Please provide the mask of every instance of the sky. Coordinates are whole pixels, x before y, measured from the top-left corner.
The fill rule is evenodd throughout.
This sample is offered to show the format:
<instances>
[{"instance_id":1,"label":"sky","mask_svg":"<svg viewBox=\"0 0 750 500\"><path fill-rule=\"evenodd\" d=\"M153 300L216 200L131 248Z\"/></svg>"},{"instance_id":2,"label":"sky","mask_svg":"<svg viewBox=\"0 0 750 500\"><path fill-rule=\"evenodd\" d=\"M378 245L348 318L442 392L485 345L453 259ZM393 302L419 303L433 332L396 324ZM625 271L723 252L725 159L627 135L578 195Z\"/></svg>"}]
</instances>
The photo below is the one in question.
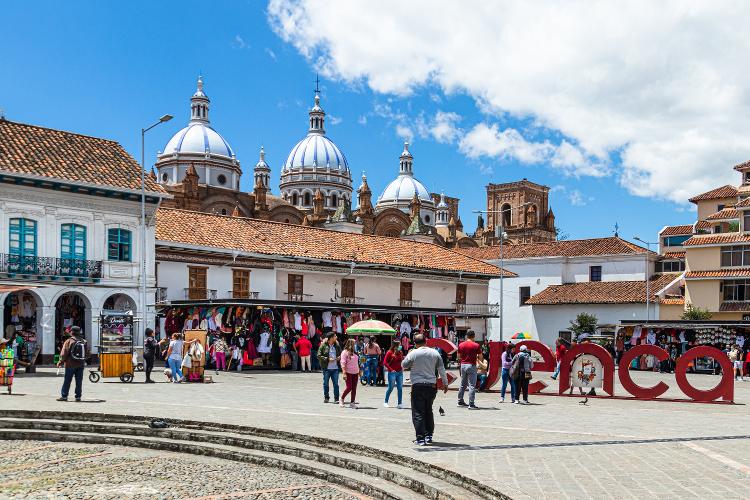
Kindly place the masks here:
<instances>
[{"instance_id":1,"label":"sky","mask_svg":"<svg viewBox=\"0 0 750 500\"><path fill-rule=\"evenodd\" d=\"M550 203L561 231L570 238L609 237L617 224L621 236L655 241L662 226L694 222L695 210L686 198L720 185L740 182L731 166L750 159L750 96L745 69L750 47L744 24L750 6L739 2L613 2L546 1L538 2L286 0L256 1L133 1L126 2L36 1L6 3L0 16L4 34L0 57L0 106L6 119L114 139L140 160L140 131L167 112L176 118L147 133L146 162L149 167L171 136L186 124L198 74L202 74L211 104L211 124L232 145L243 168L242 189L252 190L252 170L262 144L272 171L272 192L278 194L279 169L293 146L306 134L316 75L320 75L327 134L346 155L357 187L364 171L376 196L396 176L404 139L411 141L415 175L429 190L460 198L460 216L468 233L476 228L476 210L486 209L485 185L525 179L551 187Z\"/></svg>"}]
</instances>

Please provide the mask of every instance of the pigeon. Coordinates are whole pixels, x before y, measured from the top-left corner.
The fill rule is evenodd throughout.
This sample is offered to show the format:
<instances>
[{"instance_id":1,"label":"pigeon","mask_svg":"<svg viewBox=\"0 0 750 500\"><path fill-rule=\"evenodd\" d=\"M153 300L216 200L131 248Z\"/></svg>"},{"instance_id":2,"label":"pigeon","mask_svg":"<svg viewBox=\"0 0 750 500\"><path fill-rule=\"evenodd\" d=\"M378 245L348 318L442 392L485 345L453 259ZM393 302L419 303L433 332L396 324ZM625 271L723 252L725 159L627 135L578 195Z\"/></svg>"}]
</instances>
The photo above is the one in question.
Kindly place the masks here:
<instances>
[{"instance_id":1,"label":"pigeon","mask_svg":"<svg viewBox=\"0 0 750 500\"><path fill-rule=\"evenodd\" d=\"M149 422L149 427L153 429L165 429L169 427L169 425L167 421L156 419L154 419Z\"/></svg>"},{"instance_id":2,"label":"pigeon","mask_svg":"<svg viewBox=\"0 0 750 500\"><path fill-rule=\"evenodd\" d=\"M442 407L441 405L439 408L439 412L440 416L445 416L445 411Z\"/></svg>"},{"instance_id":3,"label":"pigeon","mask_svg":"<svg viewBox=\"0 0 750 500\"><path fill-rule=\"evenodd\" d=\"M584 397L586 398L582 401L579 401L579 405L582 405L586 406L588 402L588 397Z\"/></svg>"}]
</instances>

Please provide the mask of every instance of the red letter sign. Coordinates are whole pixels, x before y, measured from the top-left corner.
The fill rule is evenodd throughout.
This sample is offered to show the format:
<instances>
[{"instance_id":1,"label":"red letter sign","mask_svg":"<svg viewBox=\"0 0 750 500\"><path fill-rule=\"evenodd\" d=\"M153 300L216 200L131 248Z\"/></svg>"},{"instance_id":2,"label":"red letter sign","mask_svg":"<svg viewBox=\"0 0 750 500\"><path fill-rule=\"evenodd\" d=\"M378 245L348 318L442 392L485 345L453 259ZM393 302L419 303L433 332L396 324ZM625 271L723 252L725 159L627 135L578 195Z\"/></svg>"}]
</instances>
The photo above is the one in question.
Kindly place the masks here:
<instances>
[{"instance_id":1,"label":"red letter sign","mask_svg":"<svg viewBox=\"0 0 750 500\"><path fill-rule=\"evenodd\" d=\"M486 382L485 391L489 391L500 379L501 357L507 344L504 342L489 341L489 345L490 349L489 354L489 364L488 377Z\"/></svg>"},{"instance_id":2,"label":"red letter sign","mask_svg":"<svg viewBox=\"0 0 750 500\"><path fill-rule=\"evenodd\" d=\"M519 352L520 346L526 345L527 349L538 353L543 357L543 362L533 362L533 371L554 372L556 365L556 361L554 355L547 345L535 340L522 340L515 345L516 352ZM529 393L537 393L547 387L546 383L540 380L530 383L528 389Z\"/></svg>"},{"instance_id":3,"label":"red letter sign","mask_svg":"<svg viewBox=\"0 0 750 500\"><path fill-rule=\"evenodd\" d=\"M442 338L427 338L426 343L427 347L434 348L439 348L445 352L449 356L454 353L457 349L456 345L446 339ZM457 378L449 372L447 373L448 385L450 385ZM442 381L439 377L437 383L437 388L442 390Z\"/></svg>"},{"instance_id":4,"label":"red letter sign","mask_svg":"<svg viewBox=\"0 0 750 500\"><path fill-rule=\"evenodd\" d=\"M654 345L642 344L630 349L624 353L619 363L619 379L624 389L635 397L641 399L654 399L668 390L669 386L662 381L650 388L645 388L636 384L630 376L629 370L632 360L642 355L654 355L658 361L663 361L669 358L668 352Z\"/></svg>"},{"instance_id":5,"label":"red letter sign","mask_svg":"<svg viewBox=\"0 0 750 500\"><path fill-rule=\"evenodd\" d=\"M678 359L675 371L675 375L678 385L683 393L695 401L704 402L709 402L721 397L726 401L733 401L733 367L731 362L728 358L725 353L715 348L707 346L701 346L690 349ZM701 357L710 357L719 362L722 369L722 378L719 384L715 388L706 391L697 389L692 386L687 379L687 370L689 362Z\"/></svg>"},{"instance_id":6,"label":"red letter sign","mask_svg":"<svg viewBox=\"0 0 750 500\"><path fill-rule=\"evenodd\" d=\"M614 362L610 354L602 347L593 343L582 343L574 345L571 349L567 351L562 361L559 377L559 395L563 395L570 387L570 374L572 363L577 356L583 354L590 354L596 357L602 363L603 371L603 390L611 396L614 396Z\"/></svg>"}]
</instances>

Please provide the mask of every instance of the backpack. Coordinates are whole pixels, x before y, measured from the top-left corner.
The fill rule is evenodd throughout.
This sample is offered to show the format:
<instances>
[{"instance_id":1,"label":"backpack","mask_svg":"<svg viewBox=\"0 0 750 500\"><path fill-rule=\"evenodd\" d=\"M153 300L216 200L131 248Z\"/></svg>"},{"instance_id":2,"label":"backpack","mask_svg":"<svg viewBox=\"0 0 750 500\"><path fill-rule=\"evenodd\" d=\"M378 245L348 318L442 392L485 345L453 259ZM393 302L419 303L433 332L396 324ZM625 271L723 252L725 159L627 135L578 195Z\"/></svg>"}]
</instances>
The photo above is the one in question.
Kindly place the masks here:
<instances>
[{"instance_id":1,"label":"backpack","mask_svg":"<svg viewBox=\"0 0 750 500\"><path fill-rule=\"evenodd\" d=\"M73 360L80 361L85 361L86 357L85 350L86 342L85 340L76 338L73 344L70 349L70 356Z\"/></svg>"}]
</instances>

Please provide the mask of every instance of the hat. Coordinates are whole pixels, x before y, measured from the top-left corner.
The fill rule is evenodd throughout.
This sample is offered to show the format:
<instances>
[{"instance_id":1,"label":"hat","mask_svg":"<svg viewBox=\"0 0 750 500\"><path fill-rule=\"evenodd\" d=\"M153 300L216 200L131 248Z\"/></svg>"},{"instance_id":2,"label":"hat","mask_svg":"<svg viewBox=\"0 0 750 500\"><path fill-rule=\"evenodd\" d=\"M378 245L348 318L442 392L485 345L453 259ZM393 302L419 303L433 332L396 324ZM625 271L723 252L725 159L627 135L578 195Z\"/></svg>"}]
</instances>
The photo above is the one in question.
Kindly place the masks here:
<instances>
[{"instance_id":1,"label":"hat","mask_svg":"<svg viewBox=\"0 0 750 500\"><path fill-rule=\"evenodd\" d=\"M520 345L520 349L521 351L525 351L527 350L527 346L526 345L522 345L521 347Z\"/></svg>"}]
</instances>

